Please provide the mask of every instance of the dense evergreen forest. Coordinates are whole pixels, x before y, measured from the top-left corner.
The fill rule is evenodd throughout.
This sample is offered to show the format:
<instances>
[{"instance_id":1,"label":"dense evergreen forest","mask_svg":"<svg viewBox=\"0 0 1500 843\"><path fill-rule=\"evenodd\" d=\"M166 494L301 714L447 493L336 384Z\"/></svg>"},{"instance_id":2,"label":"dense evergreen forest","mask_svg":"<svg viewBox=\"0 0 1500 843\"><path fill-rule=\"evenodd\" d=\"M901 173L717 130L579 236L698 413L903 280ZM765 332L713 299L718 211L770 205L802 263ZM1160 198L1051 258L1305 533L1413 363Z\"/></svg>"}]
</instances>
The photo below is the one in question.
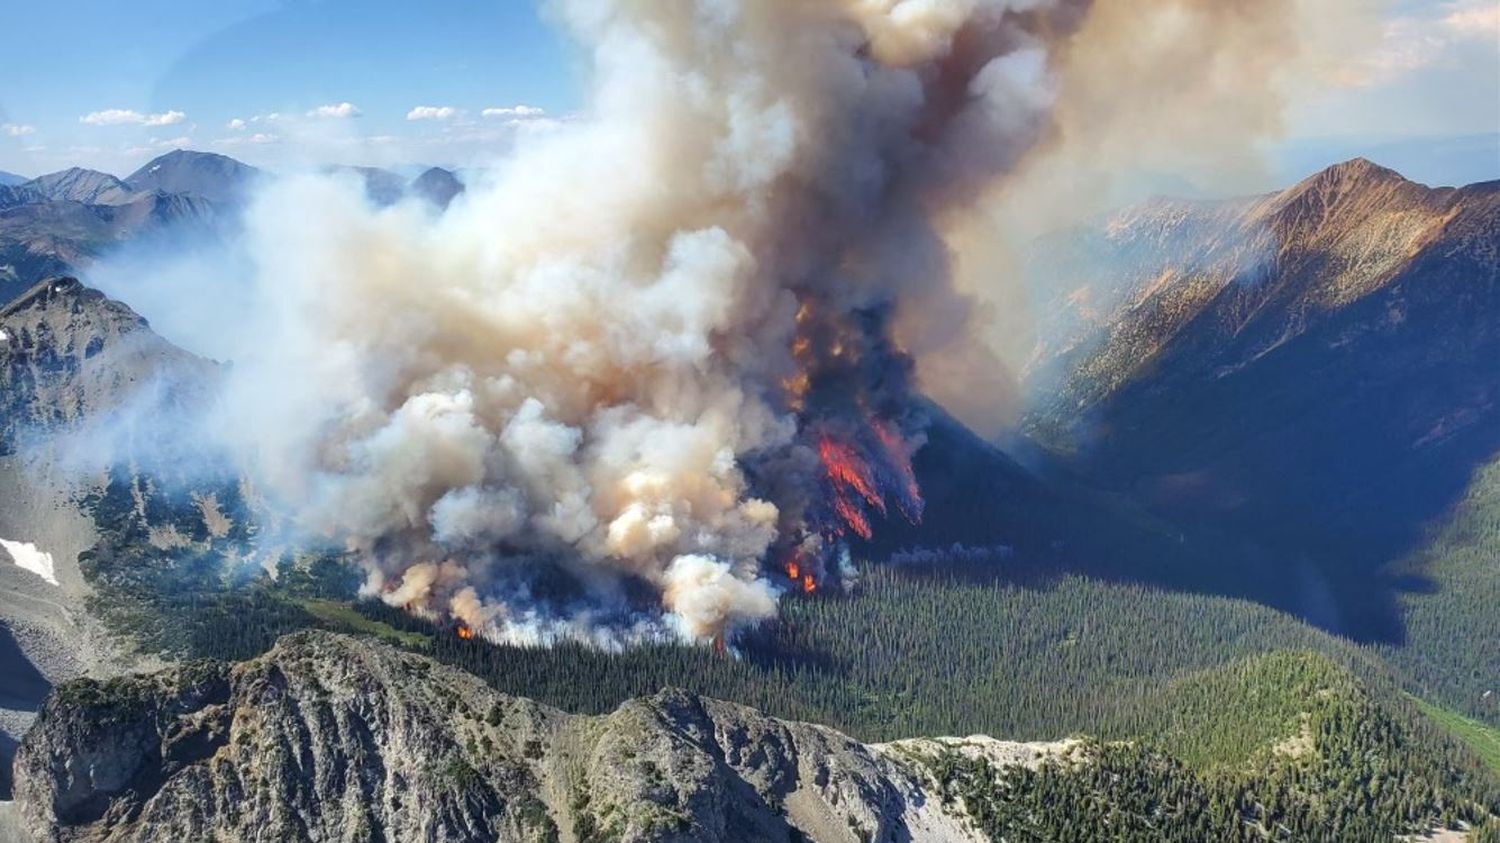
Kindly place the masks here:
<instances>
[{"instance_id":1,"label":"dense evergreen forest","mask_svg":"<svg viewBox=\"0 0 1500 843\"><path fill-rule=\"evenodd\" d=\"M950 792L1013 830L1005 839L1206 839L1241 839L1248 829L1272 829L1271 839L1325 839L1298 832L1315 827L1343 829L1349 841L1377 831L1482 820L1486 811L1500 812L1497 769L1485 769L1472 735L1445 728L1400 692L1414 682L1382 658L1391 654L1325 634L1288 615L1253 602L1068 576L1046 579L1007 576L1005 558L980 554L926 554L899 565L867 565L848 594L787 595L778 621L740 636L727 656L705 647L659 644L609 652L573 644L534 649L460 638L451 630L375 601L352 600L360 576L336 555L282 557L274 580L257 565L228 561L244 535L208 536L179 507L169 508L190 540L167 550L152 547L127 495L117 490L94 501L102 539L82 560L103 617L146 649L187 657L242 659L267 650L281 634L310 625L379 636L476 673L498 689L585 714L611 710L623 700L673 686L751 705L777 716L824 723L871 742L918 736L988 734L1015 741L1093 735L1089 762L1008 773L1001 782L956 758L942 762ZM1068 827L1014 825L1038 804L1075 804ZM1278 748L1306 746L1295 764ZM1123 806L1116 812L1088 811L1108 801Z\"/></svg>"},{"instance_id":2,"label":"dense evergreen forest","mask_svg":"<svg viewBox=\"0 0 1500 843\"><path fill-rule=\"evenodd\" d=\"M1430 540L1401 565L1402 572L1425 583L1405 597L1405 641L1381 646L1380 654L1409 680L1413 692L1500 728L1500 617L1500 502L1500 458L1477 471L1464 497L1447 517L1433 527Z\"/></svg>"}]
</instances>

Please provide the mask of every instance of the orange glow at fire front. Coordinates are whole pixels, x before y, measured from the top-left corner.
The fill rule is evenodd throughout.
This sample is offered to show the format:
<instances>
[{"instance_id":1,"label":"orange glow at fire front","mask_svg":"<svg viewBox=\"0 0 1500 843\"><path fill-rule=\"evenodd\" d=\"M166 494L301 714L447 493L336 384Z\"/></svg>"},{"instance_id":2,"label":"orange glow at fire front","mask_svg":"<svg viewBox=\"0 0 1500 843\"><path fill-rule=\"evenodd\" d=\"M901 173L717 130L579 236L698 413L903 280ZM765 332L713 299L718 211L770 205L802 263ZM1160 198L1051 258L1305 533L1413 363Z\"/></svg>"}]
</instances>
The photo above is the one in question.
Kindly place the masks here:
<instances>
[{"instance_id":1,"label":"orange glow at fire front","mask_svg":"<svg viewBox=\"0 0 1500 843\"><path fill-rule=\"evenodd\" d=\"M871 477L868 465L852 447L825 435L819 439L819 452L822 464L830 482L833 508L845 526L859 536L867 540L873 536L871 524L864 510L865 503L883 515L886 510L884 500Z\"/></svg>"}]
</instances>

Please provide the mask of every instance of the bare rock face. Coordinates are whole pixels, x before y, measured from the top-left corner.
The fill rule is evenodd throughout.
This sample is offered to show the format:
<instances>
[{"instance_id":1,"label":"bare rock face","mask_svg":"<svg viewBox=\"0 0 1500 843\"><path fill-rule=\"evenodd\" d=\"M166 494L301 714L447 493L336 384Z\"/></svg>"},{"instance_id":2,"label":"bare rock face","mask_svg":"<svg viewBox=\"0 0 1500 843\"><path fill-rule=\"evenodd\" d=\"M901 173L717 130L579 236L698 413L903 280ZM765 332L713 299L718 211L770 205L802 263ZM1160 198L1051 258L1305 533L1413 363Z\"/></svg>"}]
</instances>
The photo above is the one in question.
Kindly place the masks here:
<instances>
[{"instance_id":1,"label":"bare rock face","mask_svg":"<svg viewBox=\"0 0 1500 843\"><path fill-rule=\"evenodd\" d=\"M213 364L182 351L151 332L145 320L125 306L67 276L41 282L0 309L0 455L16 447L16 438L32 431L51 433L86 418L114 410L124 404L146 397L171 401L174 393L193 387L211 374Z\"/></svg>"},{"instance_id":2,"label":"bare rock face","mask_svg":"<svg viewBox=\"0 0 1500 843\"><path fill-rule=\"evenodd\" d=\"M155 675L68 683L53 692L14 762L16 797L30 833L40 841L332 840L525 841L883 841L976 839L965 819L944 806L916 765L823 727L777 720L746 708L673 690L629 702L607 716L575 716L499 693L469 674L366 640L317 631L288 636L263 657L237 665L182 665Z\"/></svg>"},{"instance_id":3,"label":"bare rock face","mask_svg":"<svg viewBox=\"0 0 1500 843\"><path fill-rule=\"evenodd\" d=\"M0 800L11 798L10 760L16 745L51 685L79 675L107 676L138 665L123 653L129 646L109 635L87 609L89 590L77 563L78 556L97 542L94 524L79 502L98 489L99 473L76 465L69 448L54 445L50 437L62 437L84 452L96 441L92 425L127 407L148 416L158 409L165 411L206 388L215 366L174 347L150 331L145 321L127 307L65 276L42 281L0 309L0 538L22 544L49 558L50 580L21 567L10 551L0 549Z\"/></svg>"}]
</instances>

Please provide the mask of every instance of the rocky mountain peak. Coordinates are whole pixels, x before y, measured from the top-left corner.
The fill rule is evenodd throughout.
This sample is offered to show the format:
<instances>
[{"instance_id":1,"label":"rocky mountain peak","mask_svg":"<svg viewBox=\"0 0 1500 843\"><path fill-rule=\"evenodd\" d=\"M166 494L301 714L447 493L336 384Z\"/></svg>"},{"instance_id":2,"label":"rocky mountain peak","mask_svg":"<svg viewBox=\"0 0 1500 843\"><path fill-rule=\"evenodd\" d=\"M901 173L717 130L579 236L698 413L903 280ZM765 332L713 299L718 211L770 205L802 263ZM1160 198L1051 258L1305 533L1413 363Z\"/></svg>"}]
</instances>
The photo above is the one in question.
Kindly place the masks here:
<instances>
[{"instance_id":1,"label":"rocky mountain peak","mask_svg":"<svg viewBox=\"0 0 1500 843\"><path fill-rule=\"evenodd\" d=\"M46 840L242 839L543 840L621 839L634 841L973 840L978 836L906 756L859 743L827 727L777 720L745 707L671 690L626 703L612 713L595 717L572 715L495 691L472 675L369 640L320 631L287 635L266 655L231 667L215 663L184 664L152 676L64 684L50 697L17 754L15 791L33 833Z\"/></svg>"},{"instance_id":2,"label":"rocky mountain peak","mask_svg":"<svg viewBox=\"0 0 1500 843\"><path fill-rule=\"evenodd\" d=\"M1452 190L1436 190L1408 180L1398 173L1362 158L1357 158L1328 168L1273 196L1261 206L1262 216L1270 223L1284 249L1314 240L1325 242L1344 236L1352 229L1378 217L1416 211L1440 211L1453 195Z\"/></svg>"},{"instance_id":3,"label":"rocky mountain peak","mask_svg":"<svg viewBox=\"0 0 1500 843\"><path fill-rule=\"evenodd\" d=\"M17 189L34 201L69 201L87 204L115 204L130 201L132 189L112 175L94 170L74 167L65 170L44 175L20 185Z\"/></svg>"},{"instance_id":4,"label":"rocky mountain peak","mask_svg":"<svg viewBox=\"0 0 1500 843\"><path fill-rule=\"evenodd\" d=\"M229 157L217 154L178 149L153 159L128 177L124 182L131 190L148 193L155 192L196 196L219 202L233 202L243 197L244 190L262 174L260 170Z\"/></svg>"},{"instance_id":5,"label":"rocky mountain peak","mask_svg":"<svg viewBox=\"0 0 1500 843\"><path fill-rule=\"evenodd\" d=\"M197 383L214 365L175 347L149 330L148 322L128 307L69 276L43 280L0 309L0 454L13 447L15 439L27 429L56 430L129 400L146 383Z\"/></svg>"},{"instance_id":6,"label":"rocky mountain peak","mask_svg":"<svg viewBox=\"0 0 1500 843\"><path fill-rule=\"evenodd\" d=\"M439 167L432 167L420 174L410 185L410 191L441 208L446 208L456 196L464 191L465 187L453 172Z\"/></svg>"}]
</instances>

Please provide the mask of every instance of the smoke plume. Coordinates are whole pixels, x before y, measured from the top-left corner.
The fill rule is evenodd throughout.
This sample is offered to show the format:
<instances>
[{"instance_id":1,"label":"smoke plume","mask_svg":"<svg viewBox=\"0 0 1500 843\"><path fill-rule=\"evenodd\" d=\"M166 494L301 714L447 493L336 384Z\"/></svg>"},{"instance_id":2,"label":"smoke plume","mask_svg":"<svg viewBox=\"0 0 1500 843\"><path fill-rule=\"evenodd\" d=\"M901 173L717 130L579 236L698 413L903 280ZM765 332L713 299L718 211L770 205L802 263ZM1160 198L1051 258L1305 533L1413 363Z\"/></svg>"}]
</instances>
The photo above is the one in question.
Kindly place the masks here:
<instances>
[{"instance_id":1,"label":"smoke plume","mask_svg":"<svg viewBox=\"0 0 1500 843\"><path fill-rule=\"evenodd\" d=\"M939 352L963 332L970 305L950 285L950 253L938 221L972 202L1042 137L1052 103L1050 44L1079 18L1082 3L1029 0L705 0L684 4L615 0L556 3L556 15L590 54L594 79L586 116L523 138L517 150L441 215L412 203L372 210L351 184L327 176L286 178L263 190L248 213L246 245L260 299L247 317L257 344L236 353L213 426L241 458L258 491L312 534L343 543L369 565L368 589L394 604L456 620L496 638L538 640L602 626L627 634L715 638L775 614L778 593L842 578L843 543L890 518L921 519L922 500L909 461L921 443L923 421L913 402L915 355Z\"/></svg>"},{"instance_id":2,"label":"smoke plume","mask_svg":"<svg viewBox=\"0 0 1500 843\"><path fill-rule=\"evenodd\" d=\"M956 284L981 302L965 358L950 351L921 360L923 381L946 407L979 431L994 434L1012 419L1021 402L1004 370L1021 368L1036 347L1039 325L1029 294L1059 281L1077 286L1083 280L1028 277L1023 255L1037 237L1092 220L1125 204L1160 195L1220 197L1274 189L1265 165L1265 150L1284 134L1287 112L1312 102L1379 38L1383 0L1094 0L1066 38L1056 38L1051 54L1053 100L1046 134L1005 176L991 181L973 212L949 221L944 232L956 258ZM973 388L980 377L993 382L988 389Z\"/></svg>"},{"instance_id":3,"label":"smoke plume","mask_svg":"<svg viewBox=\"0 0 1500 843\"><path fill-rule=\"evenodd\" d=\"M1092 3L1077 0L560 0L552 11L590 56L592 87L584 115L523 136L515 150L441 214L415 201L373 210L355 183L328 176L286 177L263 189L248 212L242 252L255 289L211 429L239 458L257 490L309 533L347 546L369 567L368 590L388 601L507 640L724 637L774 614L782 590L813 590L848 577L846 543L890 518L921 519L923 502L910 462L923 440L916 390L960 386L981 406L1005 398L1007 377L978 330L987 316L954 282L955 237L1033 153L1057 143L1059 99L1080 84L1067 73L1085 63ZM1100 4L1114 21L1126 6L1195 5L1184 0Z\"/></svg>"}]
</instances>

